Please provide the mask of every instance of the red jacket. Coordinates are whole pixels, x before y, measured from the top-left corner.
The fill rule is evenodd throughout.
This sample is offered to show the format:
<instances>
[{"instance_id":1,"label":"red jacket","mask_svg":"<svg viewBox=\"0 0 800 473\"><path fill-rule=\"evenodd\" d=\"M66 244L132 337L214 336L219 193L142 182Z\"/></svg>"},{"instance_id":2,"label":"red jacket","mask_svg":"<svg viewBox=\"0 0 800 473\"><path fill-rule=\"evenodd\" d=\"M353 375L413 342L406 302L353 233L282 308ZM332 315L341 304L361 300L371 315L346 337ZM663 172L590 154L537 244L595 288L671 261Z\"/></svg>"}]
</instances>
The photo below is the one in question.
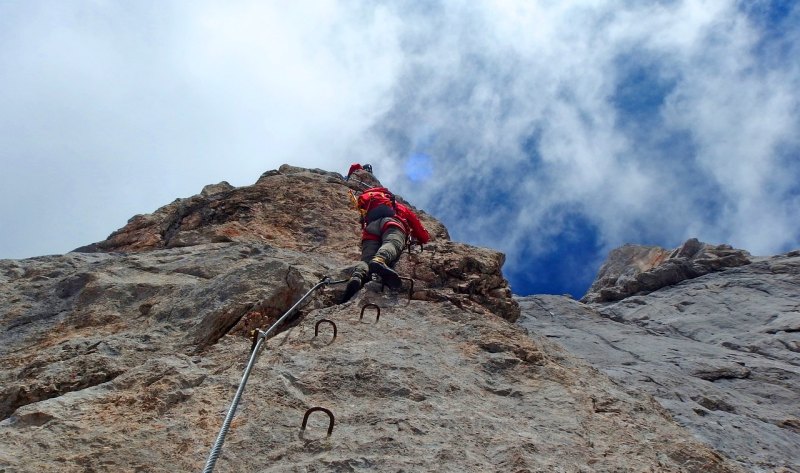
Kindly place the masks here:
<instances>
[{"instance_id":1,"label":"red jacket","mask_svg":"<svg viewBox=\"0 0 800 473\"><path fill-rule=\"evenodd\" d=\"M358 163L353 163L350 167L348 172L347 177L348 179L356 170L360 170L364 168Z\"/></svg>"}]
</instances>

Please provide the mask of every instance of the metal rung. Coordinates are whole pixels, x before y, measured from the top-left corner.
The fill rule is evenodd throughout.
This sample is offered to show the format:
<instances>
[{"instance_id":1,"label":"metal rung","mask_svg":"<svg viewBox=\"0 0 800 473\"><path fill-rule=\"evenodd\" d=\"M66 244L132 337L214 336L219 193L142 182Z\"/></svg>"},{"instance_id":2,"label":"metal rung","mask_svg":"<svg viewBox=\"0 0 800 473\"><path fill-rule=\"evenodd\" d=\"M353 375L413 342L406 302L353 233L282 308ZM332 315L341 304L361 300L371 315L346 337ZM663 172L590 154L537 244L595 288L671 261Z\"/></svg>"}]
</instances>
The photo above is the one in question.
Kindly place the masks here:
<instances>
[{"instance_id":1,"label":"metal rung","mask_svg":"<svg viewBox=\"0 0 800 473\"><path fill-rule=\"evenodd\" d=\"M307 410L304 416L301 427L301 431L305 431L306 427L310 414L316 411L320 411L324 412L328 415L330 420L327 435L329 438L332 433L334 426L335 419L333 413L328 409L321 407L314 407Z\"/></svg>"},{"instance_id":2,"label":"metal rung","mask_svg":"<svg viewBox=\"0 0 800 473\"><path fill-rule=\"evenodd\" d=\"M332 321L328 319L320 319L315 325L315 337L318 336L319 328L320 324L324 322L329 323L333 328L333 339L336 339L337 335L337 328L336 324Z\"/></svg>"},{"instance_id":3,"label":"metal rung","mask_svg":"<svg viewBox=\"0 0 800 473\"><path fill-rule=\"evenodd\" d=\"M360 320L363 320L365 310L369 307L374 307L376 310L377 308L376 324L379 319L381 313L381 309L378 305L370 303L363 306L361 310Z\"/></svg>"}]
</instances>

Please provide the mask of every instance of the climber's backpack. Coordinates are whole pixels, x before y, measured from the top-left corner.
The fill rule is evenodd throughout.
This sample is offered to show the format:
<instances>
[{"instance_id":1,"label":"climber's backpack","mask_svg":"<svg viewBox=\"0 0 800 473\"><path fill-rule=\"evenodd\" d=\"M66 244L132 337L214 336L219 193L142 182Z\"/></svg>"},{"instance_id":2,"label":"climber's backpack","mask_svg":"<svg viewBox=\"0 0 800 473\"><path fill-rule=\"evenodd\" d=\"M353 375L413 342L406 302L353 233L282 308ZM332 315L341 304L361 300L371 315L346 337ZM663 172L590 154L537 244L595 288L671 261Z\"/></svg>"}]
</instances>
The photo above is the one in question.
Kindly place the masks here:
<instances>
[{"instance_id":1,"label":"climber's backpack","mask_svg":"<svg viewBox=\"0 0 800 473\"><path fill-rule=\"evenodd\" d=\"M384 187L366 189L358 198L358 208L362 215L364 222L367 224L377 219L395 216L397 207L395 196L389 190Z\"/></svg>"}]
</instances>

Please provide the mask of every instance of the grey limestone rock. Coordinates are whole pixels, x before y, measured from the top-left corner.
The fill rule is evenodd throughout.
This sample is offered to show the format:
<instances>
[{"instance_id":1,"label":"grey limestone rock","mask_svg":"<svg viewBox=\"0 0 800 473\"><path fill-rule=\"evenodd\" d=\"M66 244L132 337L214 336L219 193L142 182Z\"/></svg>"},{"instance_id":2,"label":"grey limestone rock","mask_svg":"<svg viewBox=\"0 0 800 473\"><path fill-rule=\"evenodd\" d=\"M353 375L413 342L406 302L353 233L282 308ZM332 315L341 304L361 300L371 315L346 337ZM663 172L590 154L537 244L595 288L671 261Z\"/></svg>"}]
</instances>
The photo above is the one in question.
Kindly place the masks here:
<instances>
[{"instance_id":1,"label":"grey limestone rock","mask_svg":"<svg viewBox=\"0 0 800 473\"><path fill-rule=\"evenodd\" d=\"M335 304L341 288L323 289L281 333L270 339L259 358L217 464L217 471L689 471L735 472L739 470L674 424L649 396L622 387L546 340L535 343L521 330L497 315L458 306L449 301L408 300L406 294L383 292L371 282L346 305ZM286 309L326 271L339 276L324 258L238 242L148 251L131 255L73 254L34 260L0 261L3 276L0 369L4 411L0 423L0 471L201 471L239 382L252 342L240 329L248 317L265 317L254 326L268 325L279 311L262 311L263 306ZM313 414L305 431L299 428L304 412L315 405L331 409L336 419L332 436L326 436L327 417ZM334 340L329 324L314 332L317 320L334 320L338 329ZM369 302L381 306L380 318L362 309Z\"/></svg>"},{"instance_id":2,"label":"grey limestone rock","mask_svg":"<svg viewBox=\"0 0 800 473\"><path fill-rule=\"evenodd\" d=\"M769 258L756 258L751 264L710 273L643 295L632 296L613 303L584 304L560 296L534 296L519 299L523 314L518 323L536 335L555 341L623 384L649 392L682 424L698 437L751 471L800 471L800 428L800 254L791 253Z\"/></svg>"},{"instance_id":3,"label":"grey limestone rock","mask_svg":"<svg viewBox=\"0 0 800 473\"><path fill-rule=\"evenodd\" d=\"M217 184L211 184L204 186L201 192L201 196L207 197L224 192L226 192L234 189L234 186L230 185L227 181L223 181Z\"/></svg>"}]
</instances>

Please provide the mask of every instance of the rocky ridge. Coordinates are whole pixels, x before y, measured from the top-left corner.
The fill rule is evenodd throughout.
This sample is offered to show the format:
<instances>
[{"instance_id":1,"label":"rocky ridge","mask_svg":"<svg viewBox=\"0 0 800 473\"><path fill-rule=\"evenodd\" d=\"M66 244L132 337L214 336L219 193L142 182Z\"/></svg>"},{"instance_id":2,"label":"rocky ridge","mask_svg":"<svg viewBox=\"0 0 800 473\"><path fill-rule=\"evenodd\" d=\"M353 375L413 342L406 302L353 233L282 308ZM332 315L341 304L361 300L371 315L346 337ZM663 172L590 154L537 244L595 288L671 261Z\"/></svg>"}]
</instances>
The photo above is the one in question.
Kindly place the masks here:
<instances>
[{"instance_id":1,"label":"rocky ridge","mask_svg":"<svg viewBox=\"0 0 800 473\"><path fill-rule=\"evenodd\" d=\"M702 275L673 282L675 275L696 262L689 258L677 261L666 270L657 266L642 270L641 260L680 259L681 247L673 251L630 245L612 252L585 300L606 300L607 274L636 274L633 280L666 282L651 292L631 291L619 301L583 303L561 296L532 296L519 299L523 314L518 323L535 335L534 339L548 338L558 343L624 385L650 393L678 422L693 432L695 436L751 471L762 472L800 471L797 452L800 447L800 351L800 251L767 258L755 258L729 247L713 247L690 240L687 244L695 248L716 248L723 255L700 263L708 268L726 257L733 267L719 267ZM623 283L611 289L615 300Z\"/></svg>"},{"instance_id":2,"label":"rocky ridge","mask_svg":"<svg viewBox=\"0 0 800 473\"><path fill-rule=\"evenodd\" d=\"M324 276L346 276L357 257L358 238L346 191L373 177L365 173L347 183L336 173L285 166L265 174L252 186L234 188L223 183L205 188L200 195L175 201L150 215L137 216L106 240L63 255L0 262L0 471L200 471L239 382L250 344L249 329L267 325ZM396 270L415 279L414 287L391 293L372 281L348 304L338 305L343 288L329 285L317 293L268 343L255 367L215 471L742 471L739 467L689 435L649 396L616 382L546 339L535 340L513 323L520 311L501 272L503 254L450 241L443 225L421 211L422 219L435 238L423 251L404 254ZM304 412L315 405L330 408L337 417L332 436L326 437L324 416L313 416L306 431L298 429ZM339 326L334 339L327 324L315 335L316 322L324 318ZM367 307L370 303L381 307L380 318Z\"/></svg>"},{"instance_id":3,"label":"rocky ridge","mask_svg":"<svg viewBox=\"0 0 800 473\"><path fill-rule=\"evenodd\" d=\"M658 247L629 244L612 251L600 269L595 280L581 301L586 302L606 302L617 301L633 295L650 293L664 287L673 285L685 280L728 268L750 264L750 254L746 251L733 248L729 245L711 245L691 238L681 246L671 251Z\"/></svg>"}]
</instances>

